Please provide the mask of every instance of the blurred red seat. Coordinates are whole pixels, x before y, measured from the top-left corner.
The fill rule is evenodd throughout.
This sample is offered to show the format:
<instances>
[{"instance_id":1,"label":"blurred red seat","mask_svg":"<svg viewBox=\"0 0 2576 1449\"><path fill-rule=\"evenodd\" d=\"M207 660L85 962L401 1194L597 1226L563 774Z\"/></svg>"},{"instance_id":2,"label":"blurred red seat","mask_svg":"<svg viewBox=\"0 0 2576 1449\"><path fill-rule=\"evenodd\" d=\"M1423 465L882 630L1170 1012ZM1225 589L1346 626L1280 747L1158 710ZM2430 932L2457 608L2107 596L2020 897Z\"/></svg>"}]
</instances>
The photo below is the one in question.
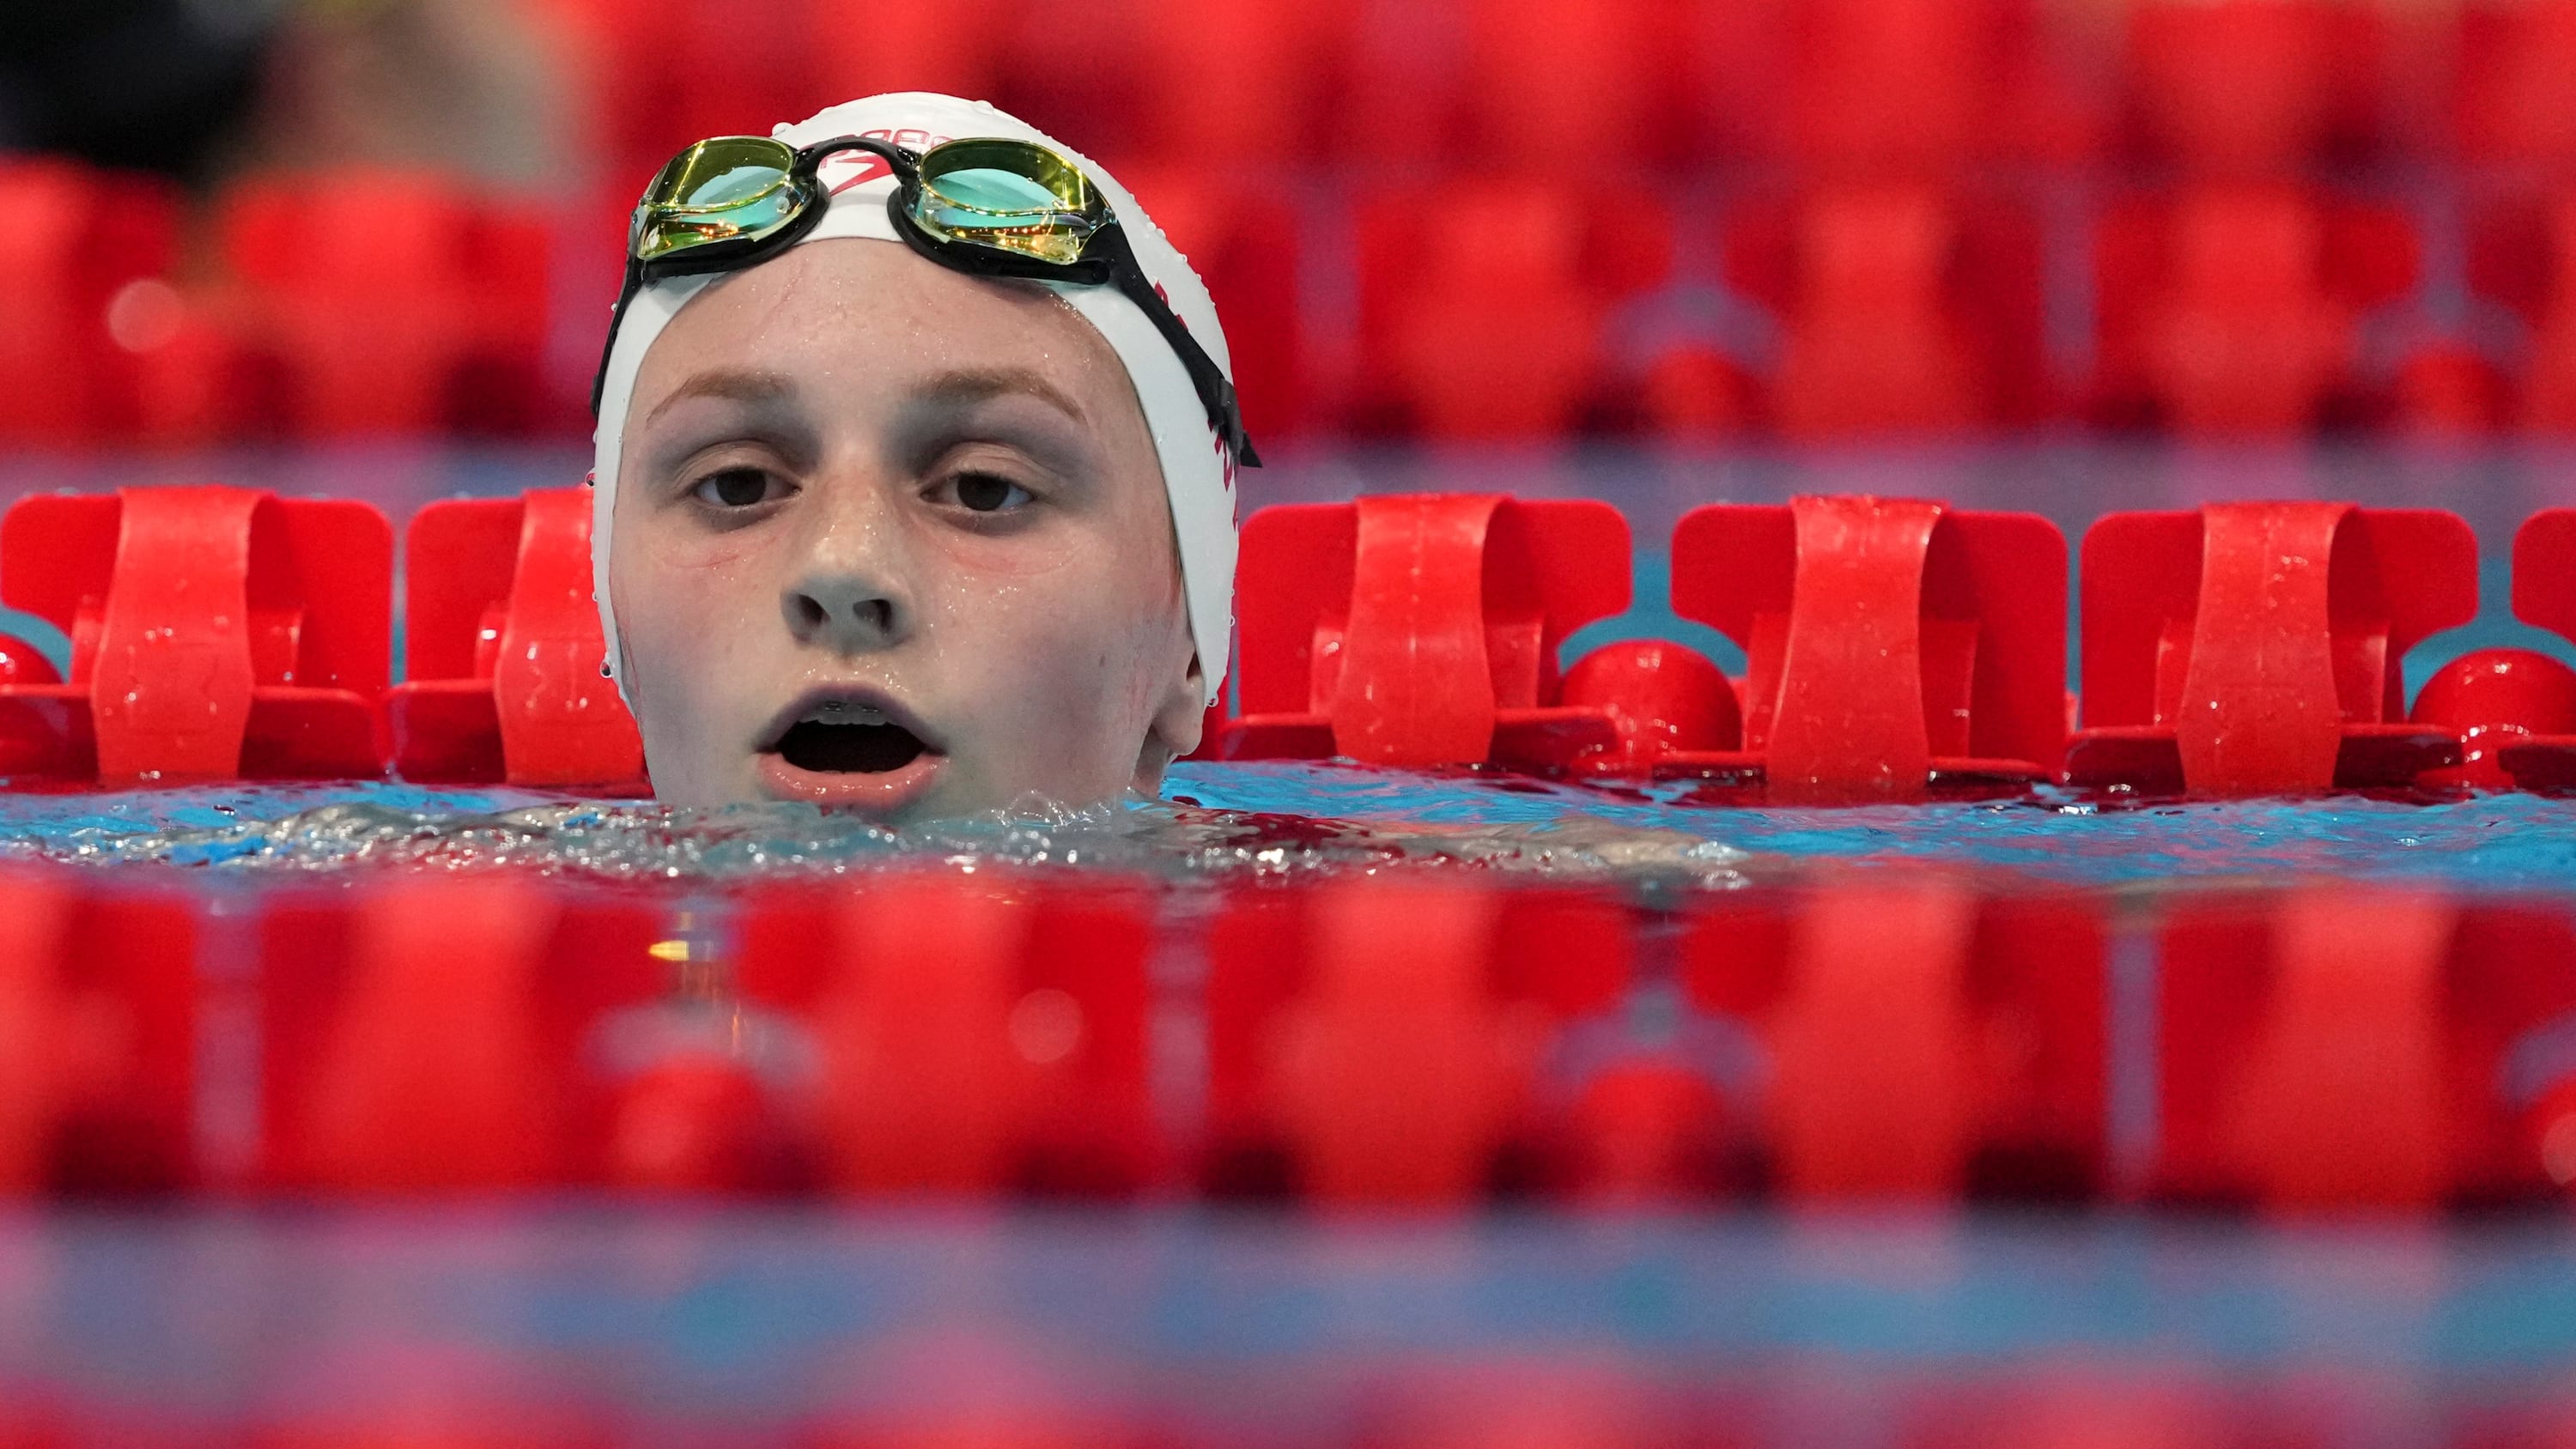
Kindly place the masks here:
<instances>
[{"instance_id":1,"label":"blurred red seat","mask_svg":"<svg viewBox=\"0 0 2576 1449\"><path fill-rule=\"evenodd\" d=\"M1956 218L1941 196L1922 186L1832 190L1810 200L1797 219L1797 288L1787 312L1785 344L1774 392L1774 411L1783 434L1806 438L1882 432L1947 432L1965 429L1985 414L1982 380L1945 298L1945 280L1955 241Z\"/></svg>"},{"instance_id":2,"label":"blurred red seat","mask_svg":"<svg viewBox=\"0 0 2576 1449\"><path fill-rule=\"evenodd\" d=\"M2418 262L2415 235L2402 214L2343 204L2296 186L2248 183L2196 186L2167 201L2131 204L2106 217L2096 235L2098 355L2097 416L2109 423L2157 422L2185 435L2283 435L2365 415L2374 402L2357 370L2357 324L2364 311L2398 297L2412 284Z\"/></svg>"},{"instance_id":3,"label":"blurred red seat","mask_svg":"<svg viewBox=\"0 0 2576 1449\"><path fill-rule=\"evenodd\" d=\"M2553 432L2576 431L2576 193L2561 193L2549 208L2548 285L2543 304L2532 317L2531 347L2524 382L2522 418L2528 427Z\"/></svg>"},{"instance_id":4,"label":"blurred red seat","mask_svg":"<svg viewBox=\"0 0 2576 1449\"><path fill-rule=\"evenodd\" d=\"M1798 160L1826 174L1940 171L1967 159L1989 140L1984 131L1993 102L1997 7L1986 0L1823 0L1800 7L1791 124Z\"/></svg>"},{"instance_id":5,"label":"blurred red seat","mask_svg":"<svg viewBox=\"0 0 2576 1449\"><path fill-rule=\"evenodd\" d=\"M1736 289L1781 316L1785 335L1769 401L1779 431L1794 438L1818 439L1879 433L1938 433L2034 421L2046 413L2049 389L2043 361L2041 237L2025 208L1931 182L1821 183L1790 199L1758 199L1737 206L1726 230L1727 278Z\"/></svg>"},{"instance_id":6,"label":"blurred red seat","mask_svg":"<svg viewBox=\"0 0 2576 1449\"><path fill-rule=\"evenodd\" d=\"M226 199L222 233L228 272L240 288L235 317L245 345L266 361L276 391L266 404L275 425L294 435L316 437L439 431L454 425L548 416L540 361L547 335L550 216L543 196L477 200L459 183L431 173L353 169L312 175L273 175L241 183Z\"/></svg>"},{"instance_id":7,"label":"blurred red seat","mask_svg":"<svg viewBox=\"0 0 2576 1449\"><path fill-rule=\"evenodd\" d=\"M2481 4L2461 6L2458 65L2454 83L2457 129L2463 153L2477 161L2533 164L2555 168L2576 160L2576 0L2527 0L2519 5Z\"/></svg>"},{"instance_id":8,"label":"blurred red seat","mask_svg":"<svg viewBox=\"0 0 2576 1449\"><path fill-rule=\"evenodd\" d=\"M925 90L999 102L1010 40L1022 27L1025 0L948 0L907 10L898 19L843 0L794 0L778 8L786 24L745 53L744 91L727 103L766 110L769 118L752 123L762 135L780 121L801 121L819 109L876 94ZM711 33L738 40L743 11L733 0L689 0ZM675 56L684 85L697 61L684 53ZM720 134L703 128L718 118L707 114L697 119L702 134ZM1059 27L1041 27L1051 37ZM1067 137L1080 150L1081 139Z\"/></svg>"},{"instance_id":9,"label":"blurred red seat","mask_svg":"<svg viewBox=\"0 0 2576 1449\"><path fill-rule=\"evenodd\" d=\"M139 355L169 342L176 296L162 279L175 268L181 205L175 188L153 178L91 170L70 162L42 159L0 159L0 211L9 222L0 232L0 269L10 280L0 291L0 370L10 381L0 392L0 442L16 445L84 446L131 430L145 420Z\"/></svg>"},{"instance_id":10,"label":"blurred red seat","mask_svg":"<svg viewBox=\"0 0 2576 1449\"><path fill-rule=\"evenodd\" d=\"M532 0L563 47L566 91L579 100L580 132L612 184L629 205L663 163L691 141L724 134L767 134L775 124L803 119L826 104L887 90L935 88L980 95L987 78L969 65L940 64L953 41L989 33L973 0L949 0L907 15L901 24L870 24L840 4L767 8L755 24L727 0Z\"/></svg>"},{"instance_id":11,"label":"blurred red seat","mask_svg":"<svg viewBox=\"0 0 2576 1449\"><path fill-rule=\"evenodd\" d=\"M1802 216L1803 287L1789 322L1774 401L1779 427L1791 437L1828 437L1854 433L1959 431L1984 414L1982 380L1944 300L1944 277L1955 240L1955 219L1937 195L1922 186L1839 191L1818 198Z\"/></svg>"},{"instance_id":12,"label":"blurred red seat","mask_svg":"<svg viewBox=\"0 0 2576 1449\"><path fill-rule=\"evenodd\" d=\"M1467 24L1472 144L1510 169L1559 171L1571 163L1622 173L1636 168L1644 153L1669 154L1670 111L1680 88L1679 64L1688 53L1670 42L1672 6L1657 0L1472 0Z\"/></svg>"},{"instance_id":13,"label":"blurred red seat","mask_svg":"<svg viewBox=\"0 0 2576 1449\"><path fill-rule=\"evenodd\" d=\"M1223 325L1247 429L1266 451L1273 441L1294 434L1312 422L1302 338L1300 273L1306 241L1307 213L1279 186L1235 181L1211 168L1146 167L1120 169L1119 176L1208 287Z\"/></svg>"},{"instance_id":14,"label":"blurred red seat","mask_svg":"<svg viewBox=\"0 0 2576 1449\"><path fill-rule=\"evenodd\" d=\"M1660 283L1672 265L1672 220L1659 204L1612 185L1573 183L1560 175L1525 179L1466 180L1385 190L1363 202L1357 222L1361 363L1357 421L1365 431L1416 431L1437 439L1488 441L1545 439L1574 431L1610 399L1616 382L1604 369L1603 326L1616 299ZM1473 238L1467 246L1427 244L1434 238Z\"/></svg>"},{"instance_id":15,"label":"blurred red seat","mask_svg":"<svg viewBox=\"0 0 2576 1449\"><path fill-rule=\"evenodd\" d=\"M2240 173L2293 171L2329 150L2350 150L2374 139L2378 32L2373 7L2336 4L2329 0L2147 0L2129 12L2129 95L2147 146L2195 170Z\"/></svg>"},{"instance_id":16,"label":"blurred red seat","mask_svg":"<svg viewBox=\"0 0 2576 1449\"><path fill-rule=\"evenodd\" d=\"M2576 190L2560 187L2503 194L2474 211L2469 220L2468 280L2476 294L2511 311L2528 327L2528 343L2518 398L2510 410L2520 423L2534 430L2557 433L2576 431Z\"/></svg>"},{"instance_id":17,"label":"blurred red seat","mask_svg":"<svg viewBox=\"0 0 2576 1449\"><path fill-rule=\"evenodd\" d=\"M1149 163L1167 170L1189 167L1210 182L1246 180L1242 168L1257 167L1275 183L1280 169L1310 162L1315 138L1324 127L1323 107L1343 60L1351 7L1347 2L1284 6L1269 0L1139 0L1135 37L1140 89L1136 146ZM1099 155L1103 140L1076 132L1063 139L1088 153ZM1173 224L1158 205L1154 214L1169 230Z\"/></svg>"}]
</instances>

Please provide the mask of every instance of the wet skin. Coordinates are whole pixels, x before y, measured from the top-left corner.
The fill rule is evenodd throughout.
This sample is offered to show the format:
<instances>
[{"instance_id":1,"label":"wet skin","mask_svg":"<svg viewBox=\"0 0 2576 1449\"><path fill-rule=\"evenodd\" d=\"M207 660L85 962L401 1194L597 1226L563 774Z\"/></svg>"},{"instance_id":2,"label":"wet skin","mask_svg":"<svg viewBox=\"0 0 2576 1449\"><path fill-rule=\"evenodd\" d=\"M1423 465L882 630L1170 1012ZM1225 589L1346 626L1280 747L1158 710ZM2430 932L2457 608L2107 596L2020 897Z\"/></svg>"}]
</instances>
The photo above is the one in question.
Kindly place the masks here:
<instances>
[{"instance_id":1,"label":"wet skin","mask_svg":"<svg viewBox=\"0 0 2576 1449\"><path fill-rule=\"evenodd\" d=\"M1079 806L1154 787L1170 759L1196 746L1201 717L1200 679L1158 458L1123 364L1088 322L1043 288L964 277L888 241L837 239L805 244L701 291L658 336L641 365L622 448L609 583L633 701L658 797L681 805L804 799L898 823L1046 801ZM892 769L903 749L825 756L783 738L798 719L889 724L928 747Z\"/></svg>"}]
</instances>

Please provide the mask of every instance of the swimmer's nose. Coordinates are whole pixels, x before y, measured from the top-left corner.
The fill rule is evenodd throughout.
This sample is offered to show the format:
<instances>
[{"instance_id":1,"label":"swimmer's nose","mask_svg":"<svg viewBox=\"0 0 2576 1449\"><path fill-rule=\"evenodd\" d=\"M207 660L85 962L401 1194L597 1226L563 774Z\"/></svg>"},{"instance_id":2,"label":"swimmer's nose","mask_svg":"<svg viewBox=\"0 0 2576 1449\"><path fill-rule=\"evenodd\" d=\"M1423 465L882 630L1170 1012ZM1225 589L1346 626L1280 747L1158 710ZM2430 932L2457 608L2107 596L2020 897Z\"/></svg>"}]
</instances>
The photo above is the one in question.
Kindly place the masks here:
<instances>
[{"instance_id":1,"label":"swimmer's nose","mask_svg":"<svg viewBox=\"0 0 2576 1449\"><path fill-rule=\"evenodd\" d=\"M879 650L899 641L911 627L913 609L900 593L871 571L838 566L824 566L809 570L789 591L784 602L788 625L798 641L846 654Z\"/></svg>"}]
</instances>

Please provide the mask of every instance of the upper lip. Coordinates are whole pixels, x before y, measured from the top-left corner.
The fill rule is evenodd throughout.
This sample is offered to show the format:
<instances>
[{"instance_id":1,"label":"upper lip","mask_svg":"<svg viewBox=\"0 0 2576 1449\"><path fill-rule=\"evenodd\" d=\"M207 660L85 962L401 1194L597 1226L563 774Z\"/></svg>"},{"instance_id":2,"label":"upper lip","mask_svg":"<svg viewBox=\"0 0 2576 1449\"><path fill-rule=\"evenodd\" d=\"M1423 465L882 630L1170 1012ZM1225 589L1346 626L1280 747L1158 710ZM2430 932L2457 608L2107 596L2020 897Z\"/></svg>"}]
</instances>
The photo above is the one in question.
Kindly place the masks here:
<instances>
[{"instance_id":1,"label":"upper lip","mask_svg":"<svg viewBox=\"0 0 2576 1449\"><path fill-rule=\"evenodd\" d=\"M838 704L849 710L867 709L877 711L886 723L902 728L920 740L927 753L944 753L940 740L908 707L885 691L867 685L832 685L809 688L773 717L763 734L760 752L776 751L790 730L809 715L828 704Z\"/></svg>"}]
</instances>

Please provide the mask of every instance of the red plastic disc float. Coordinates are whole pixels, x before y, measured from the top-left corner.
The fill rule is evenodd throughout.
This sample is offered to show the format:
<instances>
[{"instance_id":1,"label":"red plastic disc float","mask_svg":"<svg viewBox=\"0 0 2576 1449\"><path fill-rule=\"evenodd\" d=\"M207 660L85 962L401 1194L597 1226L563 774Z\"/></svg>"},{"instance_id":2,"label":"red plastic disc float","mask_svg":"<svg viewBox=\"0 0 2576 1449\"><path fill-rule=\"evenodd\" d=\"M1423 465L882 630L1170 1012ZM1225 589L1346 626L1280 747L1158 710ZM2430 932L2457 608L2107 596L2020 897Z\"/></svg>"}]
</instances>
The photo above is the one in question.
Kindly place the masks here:
<instances>
[{"instance_id":1,"label":"red plastic disc float","mask_svg":"<svg viewBox=\"0 0 2576 1449\"><path fill-rule=\"evenodd\" d=\"M2410 784L2425 772L2458 764L2461 744L2451 731L2405 721L2401 666L2406 650L2432 633L2470 621L2477 607L2476 543L2467 523L2446 511L2367 509L2340 503L2297 501L2208 505L2196 511L2116 514L2097 523L2083 542L2081 694L2084 726L2068 745L2067 775L2077 785L2236 796Z\"/></svg>"},{"instance_id":2,"label":"red plastic disc float","mask_svg":"<svg viewBox=\"0 0 2576 1449\"><path fill-rule=\"evenodd\" d=\"M1244 527L1238 576L1240 716L1222 726L1217 755L1228 760L1343 758L1372 764L1412 767L1484 763L1556 768L1615 742L1617 733L1605 710L1562 705L1555 657L1566 636L1584 624L1626 608L1630 588L1629 537L1624 519L1610 505L1589 501L1523 501L1487 495L1406 495L1362 498L1350 504L1276 506L1258 511Z\"/></svg>"},{"instance_id":3,"label":"red plastic disc float","mask_svg":"<svg viewBox=\"0 0 2576 1449\"><path fill-rule=\"evenodd\" d=\"M432 502L415 516L406 535L406 680L386 697L399 774L412 781L584 787L615 793L648 794L640 734L614 683L601 673L607 651L594 599L591 551L592 499L586 489L532 490L518 498Z\"/></svg>"},{"instance_id":4,"label":"red plastic disc float","mask_svg":"<svg viewBox=\"0 0 2576 1449\"><path fill-rule=\"evenodd\" d=\"M1673 594L1676 613L1710 624L1746 649L1741 748L1668 751L1656 771L1758 774L1774 803L1834 804L1922 800L1935 783L2016 786L2054 777L2064 735L2065 546L2055 526L2037 515L1960 511L1927 501L1840 496L1800 498L1785 506L1710 505L1685 516L1673 539Z\"/></svg>"},{"instance_id":5,"label":"red plastic disc float","mask_svg":"<svg viewBox=\"0 0 2576 1449\"><path fill-rule=\"evenodd\" d=\"M2516 903L2461 903L2421 891L2320 887L2268 896L2180 904L2163 925L2158 1007L2159 1137L2151 1183L2160 1196L2187 1201L2246 1202L2281 1212L2430 1209L2538 1201L2576 1184L2576 1060L2567 1028L2576 1014L2576 927L2564 910Z\"/></svg>"},{"instance_id":6,"label":"red plastic disc float","mask_svg":"<svg viewBox=\"0 0 2576 1449\"><path fill-rule=\"evenodd\" d=\"M1734 1135L1749 1144L1779 1195L1796 1202L1955 1201L1965 1194L2034 1200L2077 1200L2100 1192L2106 1173L2107 958L2102 903L2083 894L2050 892L1988 897L1941 875L1911 874L1880 879L1851 876L1801 890L1714 898L1694 919L1683 948L1684 987L1695 1009L1748 1027L1765 1067L1738 1085Z\"/></svg>"},{"instance_id":7,"label":"red plastic disc float","mask_svg":"<svg viewBox=\"0 0 2576 1449\"><path fill-rule=\"evenodd\" d=\"M2498 765L2523 789L2554 791L2576 790L2576 712L2563 707L2565 667L2542 657L2521 667L2529 683L2507 712L2515 717L2508 722L2528 738L2499 740L2494 750ZM2524 622L2576 640L2576 509L2557 508L2539 511L2526 520L2517 533L2513 559L2513 611Z\"/></svg>"},{"instance_id":8,"label":"red plastic disc float","mask_svg":"<svg viewBox=\"0 0 2576 1449\"><path fill-rule=\"evenodd\" d=\"M0 523L0 600L53 622L73 640L70 681L0 685L0 772L122 787L258 779L380 777L386 763L376 711L389 660L391 536L383 517L363 502L276 498L253 490L209 486L136 489L101 496L39 496L22 499Z\"/></svg>"}]
</instances>

